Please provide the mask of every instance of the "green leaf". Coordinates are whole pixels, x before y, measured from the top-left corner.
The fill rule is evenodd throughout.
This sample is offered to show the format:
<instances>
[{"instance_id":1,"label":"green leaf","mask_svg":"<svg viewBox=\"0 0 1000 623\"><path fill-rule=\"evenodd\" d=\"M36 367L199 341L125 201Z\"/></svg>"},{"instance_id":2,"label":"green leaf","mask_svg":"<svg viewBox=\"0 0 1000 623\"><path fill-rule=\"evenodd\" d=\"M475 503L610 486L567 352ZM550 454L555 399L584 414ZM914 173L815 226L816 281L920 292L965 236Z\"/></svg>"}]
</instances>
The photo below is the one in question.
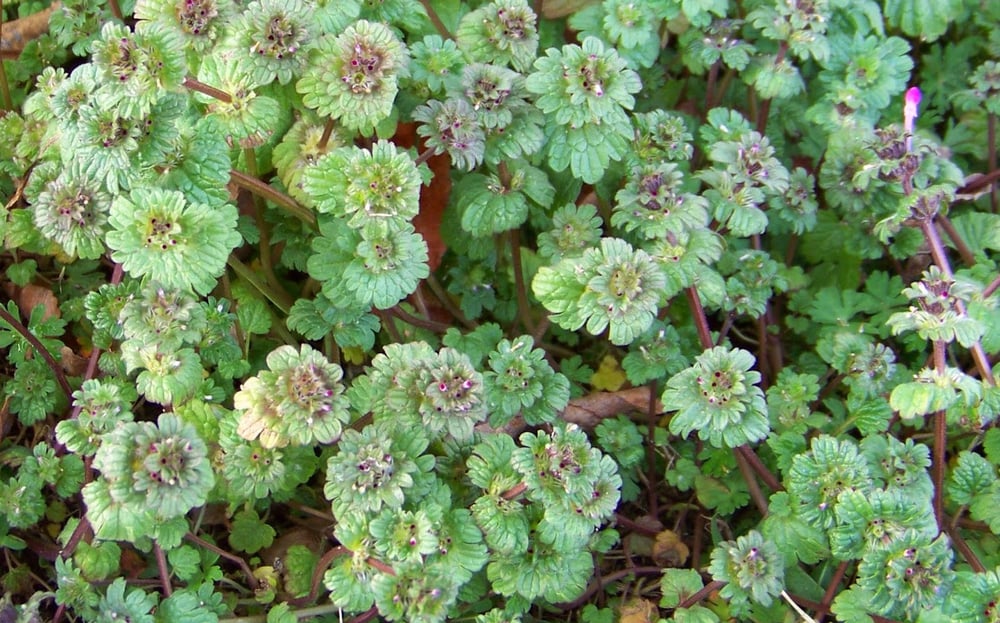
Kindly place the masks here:
<instances>
[{"instance_id":1,"label":"green leaf","mask_svg":"<svg viewBox=\"0 0 1000 623\"><path fill-rule=\"evenodd\" d=\"M987 250L1000 251L1000 215L981 212L967 212L955 216L951 220L962 241L975 253L985 254ZM950 237L946 237L945 241L949 246L955 247Z\"/></svg>"},{"instance_id":2,"label":"green leaf","mask_svg":"<svg viewBox=\"0 0 1000 623\"><path fill-rule=\"evenodd\" d=\"M906 34L912 37L918 37L923 41L934 41L945 33L950 23L960 15L963 9L963 3L959 0L885 0L884 7L884 14L889 27L899 28Z\"/></svg>"},{"instance_id":3,"label":"green leaf","mask_svg":"<svg viewBox=\"0 0 1000 623\"><path fill-rule=\"evenodd\" d=\"M291 609L288 603L283 602L274 606L267 612L266 623L297 623L298 619L295 614Z\"/></svg>"},{"instance_id":4,"label":"green leaf","mask_svg":"<svg viewBox=\"0 0 1000 623\"><path fill-rule=\"evenodd\" d=\"M93 543L81 542L78 546L73 558L83 576L92 581L98 581L108 579L119 572L120 566L121 548L112 541L97 541Z\"/></svg>"},{"instance_id":5,"label":"green leaf","mask_svg":"<svg viewBox=\"0 0 1000 623\"><path fill-rule=\"evenodd\" d=\"M980 455L966 451L959 454L957 463L952 470L947 486L948 494L955 503L966 505L971 504L981 494L989 490L991 486L996 480L996 471L993 465Z\"/></svg>"},{"instance_id":6,"label":"green leaf","mask_svg":"<svg viewBox=\"0 0 1000 623\"><path fill-rule=\"evenodd\" d=\"M990 428L986 433L983 439L983 450L985 451L986 457L994 466L1000 466L1000 429Z\"/></svg>"},{"instance_id":7,"label":"green leaf","mask_svg":"<svg viewBox=\"0 0 1000 623\"><path fill-rule=\"evenodd\" d=\"M703 588L704 583L699 572L694 569L664 569L660 582L661 592L660 606L666 608L675 608L687 598Z\"/></svg>"},{"instance_id":8,"label":"green leaf","mask_svg":"<svg viewBox=\"0 0 1000 623\"><path fill-rule=\"evenodd\" d=\"M308 594L311 588L312 578L319 556L304 545L297 544L290 547L283 559L285 570L284 586L291 595L298 597Z\"/></svg>"},{"instance_id":9,"label":"green leaf","mask_svg":"<svg viewBox=\"0 0 1000 623\"><path fill-rule=\"evenodd\" d=\"M172 572L182 581L189 581L197 575L201 569L201 555L196 549L188 545L183 546L171 549L167 552L167 558Z\"/></svg>"},{"instance_id":10,"label":"green leaf","mask_svg":"<svg viewBox=\"0 0 1000 623\"><path fill-rule=\"evenodd\" d=\"M246 334L265 334L270 331L272 319L266 303L261 299L250 297L244 297L239 300L236 310L237 317L241 328Z\"/></svg>"},{"instance_id":11,"label":"green leaf","mask_svg":"<svg viewBox=\"0 0 1000 623\"><path fill-rule=\"evenodd\" d=\"M761 524L761 532L775 544L787 560L797 559L806 564L815 564L828 555L827 538L825 533L818 528L803 521L796 512L789 495L785 492L775 492L770 498L768 515Z\"/></svg>"},{"instance_id":12,"label":"green leaf","mask_svg":"<svg viewBox=\"0 0 1000 623\"><path fill-rule=\"evenodd\" d=\"M87 484L82 490L83 498L87 506L87 516L94 528L96 536L103 539L128 541L133 543L153 531L154 519L145 508L134 508L129 504L118 502L112 499L108 483L102 479Z\"/></svg>"},{"instance_id":13,"label":"green leaf","mask_svg":"<svg viewBox=\"0 0 1000 623\"><path fill-rule=\"evenodd\" d=\"M694 487L696 480L700 474L700 470L697 464L691 459L682 457L676 460L671 468L667 471L665 476L668 482L674 487L683 492L687 491Z\"/></svg>"},{"instance_id":14,"label":"green leaf","mask_svg":"<svg viewBox=\"0 0 1000 623\"><path fill-rule=\"evenodd\" d=\"M671 620L672 623L719 623L719 616L707 608L699 605L696 605L689 608L682 608L675 611ZM685 4L689 1L685 0Z\"/></svg>"},{"instance_id":15,"label":"green leaf","mask_svg":"<svg viewBox=\"0 0 1000 623\"><path fill-rule=\"evenodd\" d=\"M235 550L252 554L272 545L276 532L272 527L260 519L256 512L252 510L245 510L236 514L233 519L228 539L230 544Z\"/></svg>"},{"instance_id":16,"label":"green leaf","mask_svg":"<svg viewBox=\"0 0 1000 623\"><path fill-rule=\"evenodd\" d=\"M6 272L9 279L17 286L23 287L29 283L34 277L37 271L37 262L33 259L27 259L25 260L8 266Z\"/></svg>"},{"instance_id":17,"label":"green leaf","mask_svg":"<svg viewBox=\"0 0 1000 623\"><path fill-rule=\"evenodd\" d=\"M156 610L155 615L156 623L172 623L176 621L181 621L193 623L215 623L219 622L218 613L211 608L211 601L221 601L221 595L214 594L215 600L206 599L205 591L200 589L196 592L189 588L177 590L168 597L161 601ZM211 586L208 586L208 593L211 593Z\"/></svg>"},{"instance_id":18,"label":"green leaf","mask_svg":"<svg viewBox=\"0 0 1000 623\"><path fill-rule=\"evenodd\" d=\"M697 499L706 508L714 510L723 515L730 515L736 510L745 506L750 499L749 494L743 486L738 486L734 483L743 481L725 481L702 475L697 475L694 482Z\"/></svg>"},{"instance_id":19,"label":"green leaf","mask_svg":"<svg viewBox=\"0 0 1000 623\"><path fill-rule=\"evenodd\" d=\"M106 236L108 246L113 250L112 257L123 265L126 271L137 277L146 276L168 287L183 289L191 288L200 293L206 293L213 289L219 276L224 272L228 255L242 240L236 230L237 210L232 204L210 205L190 203L181 192L136 187L127 195L121 195L112 204L109 221L113 229Z\"/></svg>"}]
</instances>

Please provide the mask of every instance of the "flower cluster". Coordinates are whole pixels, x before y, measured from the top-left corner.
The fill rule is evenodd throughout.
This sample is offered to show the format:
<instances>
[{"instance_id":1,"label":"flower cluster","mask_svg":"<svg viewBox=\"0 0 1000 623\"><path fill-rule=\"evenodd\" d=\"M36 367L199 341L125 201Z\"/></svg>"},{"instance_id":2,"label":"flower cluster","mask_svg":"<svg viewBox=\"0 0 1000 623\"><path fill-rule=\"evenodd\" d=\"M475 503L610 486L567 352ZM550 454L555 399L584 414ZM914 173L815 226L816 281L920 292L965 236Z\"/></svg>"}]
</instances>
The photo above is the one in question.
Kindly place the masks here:
<instances>
[{"instance_id":1,"label":"flower cluster","mask_svg":"<svg viewBox=\"0 0 1000 623\"><path fill-rule=\"evenodd\" d=\"M462 19L456 32L458 47L474 61L508 64L518 71L526 71L536 56L539 37L536 23L537 17L526 0L496 0L466 14Z\"/></svg>"},{"instance_id":2,"label":"flower cluster","mask_svg":"<svg viewBox=\"0 0 1000 623\"><path fill-rule=\"evenodd\" d=\"M184 289L190 288L200 293L206 293L215 287L217 279L224 271L229 252L240 243L241 238L236 229L237 212L233 205L210 206L188 202L181 192L156 189L137 188L127 196L120 196L112 203L109 221L112 228L107 235L107 242L112 250L112 257L134 276L147 276L165 286Z\"/></svg>"},{"instance_id":3,"label":"flower cluster","mask_svg":"<svg viewBox=\"0 0 1000 623\"><path fill-rule=\"evenodd\" d=\"M420 281L429 275L427 244L408 222L396 227L376 222L358 230L351 228L344 219L321 220L320 235L313 240L314 254L308 258L309 275L323 283L323 291L327 298L346 307L365 310L374 305L377 309L388 309L414 291Z\"/></svg>"},{"instance_id":4,"label":"flower cluster","mask_svg":"<svg viewBox=\"0 0 1000 623\"><path fill-rule=\"evenodd\" d=\"M735 447L763 439L770 430L764 392L759 388L760 374L751 369L755 362L754 356L745 350L716 347L704 352L696 358L694 365L671 377L662 396L662 401L668 411L676 411L668 426L673 434L686 436L696 429L700 438L708 441L715 447Z\"/></svg>"},{"instance_id":5,"label":"flower cluster","mask_svg":"<svg viewBox=\"0 0 1000 623\"><path fill-rule=\"evenodd\" d=\"M733 541L726 541L718 544L712 551L709 570L715 580L728 583L720 590L720 595L728 599L731 606L740 611L747 610L749 600L766 607L784 590L784 561L775 544L765 538L754 529Z\"/></svg>"},{"instance_id":6,"label":"flower cluster","mask_svg":"<svg viewBox=\"0 0 1000 623\"><path fill-rule=\"evenodd\" d=\"M705 198L682 190L683 176L676 163L668 162L635 166L625 185L615 196L616 201L611 222L615 227L621 227L626 231L638 231L644 238L652 239L664 238L669 232L675 234L685 230L693 230L706 227L709 221L708 202Z\"/></svg>"},{"instance_id":7,"label":"flower cluster","mask_svg":"<svg viewBox=\"0 0 1000 623\"><path fill-rule=\"evenodd\" d=\"M231 36L221 44L222 49L231 48L239 52L237 57L244 65L252 80L259 84L269 84L276 80L281 84L287 84L300 75L306 66L312 40L307 23L310 18L306 4L299 0L256 0L247 5L244 11L230 24Z\"/></svg>"},{"instance_id":8,"label":"flower cluster","mask_svg":"<svg viewBox=\"0 0 1000 623\"><path fill-rule=\"evenodd\" d=\"M956 280L946 275L935 265L925 271L921 280L912 284L903 290L904 294L916 303L908 311L893 313L887 321L894 334L915 330L921 338L931 341L958 342L965 347L969 347L981 338L986 328L982 323L964 313L964 303L970 300L977 290L972 284Z\"/></svg>"},{"instance_id":9,"label":"flower cluster","mask_svg":"<svg viewBox=\"0 0 1000 623\"><path fill-rule=\"evenodd\" d=\"M714 143L709 152L709 158L715 163L712 168L702 171L699 175L710 188L704 193L711 205L714 219L724 223L735 235L744 236L761 233L767 228L768 220L762 209L769 199L782 196L789 187L789 172L775 156L775 151L768 139L755 130L742 131L727 140L720 140ZM709 116L716 126L721 116Z\"/></svg>"},{"instance_id":10,"label":"flower cluster","mask_svg":"<svg viewBox=\"0 0 1000 623\"><path fill-rule=\"evenodd\" d=\"M642 88L637 74L628 68L614 48L607 48L597 38L587 37L581 46L567 45L560 50L551 49L534 63L535 71L528 76L526 83L528 91L537 95L536 104L553 123L549 123L548 161L553 170L561 171L569 167L574 175L588 183L595 183L602 178L611 161L621 161L628 151L628 142L635 136L626 111L634 106L634 94Z\"/></svg>"},{"instance_id":11,"label":"flower cluster","mask_svg":"<svg viewBox=\"0 0 1000 623\"><path fill-rule=\"evenodd\" d=\"M644 250L635 250L624 240L606 237L601 239L601 247L589 249L580 257L565 258L554 266L540 268L532 284L532 289L544 306L552 312L551 320L566 329L575 330L586 324L587 331L596 335L609 328L612 343L622 345L631 343L651 325L667 282L662 270Z\"/></svg>"},{"instance_id":12,"label":"flower cluster","mask_svg":"<svg viewBox=\"0 0 1000 623\"><path fill-rule=\"evenodd\" d=\"M317 39L309 64L295 88L303 95L303 103L321 115L337 119L346 127L353 130L369 131L390 115L398 89L398 78L406 75L408 56L406 49L387 25L359 19L337 37L325 36Z\"/></svg>"},{"instance_id":13,"label":"flower cluster","mask_svg":"<svg viewBox=\"0 0 1000 623\"><path fill-rule=\"evenodd\" d=\"M337 447L337 453L331 456L327 464L327 479L323 492L331 502L334 513L338 518L356 513L375 514L383 508L399 509L408 495L416 499L427 491L432 482L431 472L435 463L435 457L424 453L429 442L425 436L417 431L405 431L394 427L387 423L378 423L365 427L361 432L351 429L346 430Z\"/></svg>"},{"instance_id":14,"label":"flower cluster","mask_svg":"<svg viewBox=\"0 0 1000 623\"><path fill-rule=\"evenodd\" d=\"M788 478L788 491L798 502L800 515L809 522L823 529L829 529L836 524L836 513L841 493L848 491L869 491L873 486L872 474L868 464L858 450L857 445L849 440L841 440L825 435L813 439L809 452L798 455L793 459Z\"/></svg>"},{"instance_id":15,"label":"flower cluster","mask_svg":"<svg viewBox=\"0 0 1000 623\"><path fill-rule=\"evenodd\" d=\"M487 388L486 394L489 407L491 425L498 426L504 424L519 413L530 426L553 421L558 413L565 407L569 399L569 383L564 375L554 372L544 357L544 350L533 348L533 340L528 336L521 336L512 341L503 339L489 356L490 370L483 375Z\"/></svg>"},{"instance_id":16,"label":"flower cluster","mask_svg":"<svg viewBox=\"0 0 1000 623\"><path fill-rule=\"evenodd\" d=\"M219 422L219 442L223 481L222 493L232 504L239 504L249 500L264 499L282 500L290 496L297 486L309 480L317 468L319 462L311 446L289 446L282 448L265 448L259 439L248 440L239 434L240 414L236 412L227 412Z\"/></svg>"},{"instance_id":17,"label":"flower cluster","mask_svg":"<svg viewBox=\"0 0 1000 623\"><path fill-rule=\"evenodd\" d=\"M59 173L58 177L48 183L32 204L34 221L42 235L60 245L68 256L95 260L105 252L103 238L107 228L107 221L112 199L103 189L103 184L84 173L78 165L70 165Z\"/></svg>"},{"instance_id":18,"label":"flower cluster","mask_svg":"<svg viewBox=\"0 0 1000 623\"><path fill-rule=\"evenodd\" d=\"M162 92L173 90L180 86L186 71L182 40L176 33L155 23L145 23L133 33L127 27L110 21L103 27L100 38L94 44L92 50L93 62L102 78L111 82L115 87L101 90L102 97L108 97L130 114L148 112L152 104L163 96Z\"/></svg>"},{"instance_id":19,"label":"flower cluster","mask_svg":"<svg viewBox=\"0 0 1000 623\"><path fill-rule=\"evenodd\" d=\"M131 404L137 397L134 388L114 380L91 379L84 382L79 390L75 391L73 395L75 407L80 408L76 418L61 420L56 427L56 438L71 451L84 456L92 456L97 450L102 435L109 433L120 425L133 419Z\"/></svg>"},{"instance_id":20,"label":"flower cluster","mask_svg":"<svg viewBox=\"0 0 1000 623\"><path fill-rule=\"evenodd\" d=\"M135 541L141 536L151 534L156 522L182 516L192 508L204 503L215 482L206 446L193 427L170 412L160 416L157 425L150 422L125 422L104 436L93 461L93 466L101 472L101 478L84 487L83 493L88 509L88 517L99 537Z\"/></svg>"},{"instance_id":21,"label":"flower cluster","mask_svg":"<svg viewBox=\"0 0 1000 623\"><path fill-rule=\"evenodd\" d=\"M505 595L534 599L540 596L553 601L574 599L584 588L594 563L585 549L596 531L613 512L620 498L621 479L612 458L591 447L586 435L573 425L557 425L552 432L525 433L518 448L508 435L491 435L475 446L467 463L469 476L473 483L485 491L472 506L472 513L492 551L487 573L495 589ZM529 504L525 505L507 493L522 481Z\"/></svg>"},{"instance_id":22,"label":"flower cluster","mask_svg":"<svg viewBox=\"0 0 1000 623\"><path fill-rule=\"evenodd\" d=\"M413 160L404 152L398 151L394 143L379 140L368 150L355 147L343 147L332 150L306 169L302 176L302 187L317 211L345 218L348 225L355 229L369 228L376 223L384 224L393 229L403 228L418 212L421 179Z\"/></svg>"},{"instance_id":23,"label":"flower cluster","mask_svg":"<svg viewBox=\"0 0 1000 623\"><path fill-rule=\"evenodd\" d=\"M247 380L233 398L235 409L242 411L237 433L247 440L259 439L264 448L282 447L290 444L306 446L318 443L330 443L339 438L350 416L342 396L344 388L340 381L343 372L340 367L327 361L321 353L304 344L297 350L291 346L282 346L272 351L267 358L268 368Z\"/></svg>"}]
</instances>

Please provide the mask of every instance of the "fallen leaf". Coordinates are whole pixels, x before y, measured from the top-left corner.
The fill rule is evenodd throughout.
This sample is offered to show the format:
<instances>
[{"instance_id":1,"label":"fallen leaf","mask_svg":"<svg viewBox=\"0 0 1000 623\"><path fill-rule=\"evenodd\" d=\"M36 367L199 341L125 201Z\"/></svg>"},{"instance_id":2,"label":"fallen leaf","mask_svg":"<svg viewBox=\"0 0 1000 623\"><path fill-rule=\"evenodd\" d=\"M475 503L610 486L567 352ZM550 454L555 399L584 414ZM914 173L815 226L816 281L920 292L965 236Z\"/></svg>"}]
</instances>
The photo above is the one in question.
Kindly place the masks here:
<instances>
[{"instance_id":1,"label":"fallen leaf","mask_svg":"<svg viewBox=\"0 0 1000 623\"><path fill-rule=\"evenodd\" d=\"M45 312L44 318L60 318L60 312L57 298L50 289L40 286L32 284L28 284L21 288L17 298L18 305L25 317L29 317L31 312L37 305L43 305Z\"/></svg>"},{"instance_id":2,"label":"fallen leaf","mask_svg":"<svg viewBox=\"0 0 1000 623\"><path fill-rule=\"evenodd\" d=\"M647 412L650 398L650 390L648 386L643 386L614 392L597 392L571 400L561 415L565 421L576 424L586 429L592 429L602 420L622 413L635 412ZM663 410L661 403L656 399L654 406L655 413L659 413Z\"/></svg>"},{"instance_id":3,"label":"fallen leaf","mask_svg":"<svg viewBox=\"0 0 1000 623\"><path fill-rule=\"evenodd\" d=\"M432 272L437 269L446 250L445 245L440 234L440 226L443 214L448 202L452 186L450 174L451 162L447 154L439 154L430 157L426 162L434 175L430 184L420 188L420 211L413 220L414 229L426 240L428 248L428 264ZM406 148L417 146L423 150L423 145L416 133L416 123L400 123L393 140L399 147Z\"/></svg>"},{"instance_id":4,"label":"fallen leaf","mask_svg":"<svg viewBox=\"0 0 1000 623\"><path fill-rule=\"evenodd\" d=\"M679 567L683 566L689 556L690 550L683 542L678 534L671 530L663 530L657 536L654 542L653 547L652 557L655 563L661 567Z\"/></svg>"},{"instance_id":5,"label":"fallen leaf","mask_svg":"<svg viewBox=\"0 0 1000 623\"><path fill-rule=\"evenodd\" d=\"M632 598L623 605L621 611L620 623L652 623L659 620L659 613L656 604L649 600Z\"/></svg>"},{"instance_id":6,"label":"fallen leaf","mask_svg":"<svg viewBox=\"0 0 1000 623\"><path fill-rule=\"evenodd\" d=\"M596 389L600 390L615 391L620 390L626 382L627 378L617 359L610 354L604 356L597 371L593 374L590 380L590 384Z\"/></svg>"},{"instance_id":7,"label":"fallen leaf","mask_svg":"<svg viewBox=\"0 0 1000 623\"><path fill-rule=\"evenodd\" d=\"M85 373L88 363L88 359L79 355L70 348L66 346L62 346L60 350L60 363L65 373L69 376L81 376Z\"/></svg>"}]
</instances>

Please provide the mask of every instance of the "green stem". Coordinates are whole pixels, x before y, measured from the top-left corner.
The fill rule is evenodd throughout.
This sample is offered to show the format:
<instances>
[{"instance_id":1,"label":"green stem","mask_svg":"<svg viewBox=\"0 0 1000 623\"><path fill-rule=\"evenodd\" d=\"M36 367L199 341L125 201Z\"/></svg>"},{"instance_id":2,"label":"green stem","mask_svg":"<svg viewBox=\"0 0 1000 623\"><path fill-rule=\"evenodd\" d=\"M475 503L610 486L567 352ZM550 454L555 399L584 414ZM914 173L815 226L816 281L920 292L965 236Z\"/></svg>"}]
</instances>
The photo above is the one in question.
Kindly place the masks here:
<instances>
[{"instance_id":1,"label":"green stem","mask_svg":"<svg viewBox=\"0 0 1000 623\"><path fill-rule=\"evenodd\" d=\"M259 233L258 249L260 257L260 263L264 276L272 290L279 292L285 292L284 288L274 271L275 262L272 253L272 248L270 240L270 227L264 216L266 211L266 203L263 197L255 194L253 198L254 208L253 217ZM258 179L258 172L255 152L248 147L244 152L248 170L248 177L252 179Z\"/></svg>"},{"instance_id":2,"label":"green stem","mask_svg":"<svg viewBox=\"0 0 1000 623\"><path fill-rule=\"evenodd\" d=\"M510 489L501 494L501 497L506 500L512 500L516 498L527 490L527 485L523 482L521 482L516 485Z\"/></svg>"},{"instance_id":3,"label":"green stem","mask_svg":"<svg viewBox=\"0 0 1000 623\"><path fill-rule=\"evenodd\" d=\"M645 485L648 493L647 507L649 516L654 517L658 516L658 480L657 457L654 440L657 427L657 406L658 386L655 378L649 382L650 393L647 405L647 438L644 446L647 462L647 473Z\"/></svg>"},{"instance_id":4,"label":"green stem","mask_svg":"<svg viewBox=\"0 0 1000 623\"><path fill-rule=\"evenodd\" d=\"M302 609L289 611L291 614L300 620L310 619L327 615L334 615L342 612L342 608L332 603ZM268 616L264 614L241 617L232 617L219 619L219 623L266 623Z\"/></svg>"},{"instance_id":5,"label":"green stem","mask_svg":"<svg viewBox=\"0 0 1000 623\"><path fill-rule=\"evenodd\" d=\"M715 106L716 98L716 89L721 62L719 58L710 68L706 84L704 115L701 116L703 120L707 117L707 113Z\"/></svg>"},{"instance_id":6,"label":"green stem","mask_svg":"<svg viewBox=\"0 0 1000 623\"><path fill-rule=\"evenodd\" d=\"M323 133L317 146L320 151L325 152L327 145L335 127L335 123L332 118L328 118L325 124Z\"/></svg>"},{"instance_id":7,"label":"green stem","mask_svg":"<svg viewBox=\"0 0 1000 623\"><path fill-rule=\"evenodd\" d=\"M973 570L979 573L984 573L988 570L986 568L975 553L961 535L957 529L950 525L945 524L945 531L951 539L955 549L959 551Z\"/></svg>"},{"instance_id":8,"label":"green stem","mask_svg":"<svg viewBox=\"0 0 1000 623\"><path fill-rule=\"evenodd\" d=\"M345 555L350 555L352 551L342 546L338 546L331 549L324 554L317 563L313 573L309 595L291 600L288 603L293 606L300 606L312 602L318 595L319 586L326 569L330 566L335 558Z\"/></svg>"},{"instance_id":9,"label":"green stem","mask_svg":"<svg viewBox=\"0 0 1000 623\"><path fill-rule=\"evenodd\" d=\"M4 65L2 59L0 59L0 95L2 95L3 101L4 110L13 110L14 106ZM2 23L2 4L0 4L0 23ZM0 31L0 37L2 37L2 31Z\"/></svg>"},{"instance_id":10,"label":"green stem","mask_svg":"<svg viewBox=\"0 0 1000 623\"><path fill-rule=\"evenodd\" d=\"M776 492L785 490L778 478L764 464L754 450L747 445L743 445L736 448L737 453L743 456L753 470L769 488Z\"/></svg>"},{"instance_id":11,"label":"green stem","mask_svg":"<svg viewBox=\"0 0 1000 623\"><path fill-rule=\"evenodd\" d=\"M242 329L238 316L234 321L235 338L244 356L247 357L249 352L249 343ZM226 299L231 301L235 300L232 294L230 281L228 273L224 272L220 281L222 292Z\"/></svg>"},{"instance_id":12,"label":"green stem","mask_svg":"<svg viewBox=\"0 0 1000 623\"><path fill-rule=\"evenodd\" d=\"M597 592L627 577L648 576L658 576L663 574L664 568L657 566L648 566L644 567L630 567L616 571L606 576L597 577L579 597L571 602L556 605L563 611L574 611L590 601Z\"/></svg>"},{"instance_id":13,"label":"green stem","mask_svg":"<svg viewBox=\"0 0 1000 623\"><path fill-rule=\"evenodd\" d=\"M989 171L994 171L997 167L996 133L997 117L994 113L989 112L987 118L988 161L987 165ZM991 210L995 215L998 211L998 197L997 188L994 183L990 189L990 200Z\"/></svg>"},{"instance_id":14,"label":"green stem","mask_svg":"<svg viewBox=\"0 0 1000 623\"><path fill-rule=\"evenodd\" d=\"M954 245L962 260L967 266L971 267L975 265L976 261L972 252L952 223L945 215L939 214L936 219L942 228Z\"/></svg>"},{"instance_id":15,"label":"green stem","mask_svg":"<svg viewBox=\"0 0 1000 623\"><path fill-rule=\"evenodd\" d=\"M761 135L765 135L770 109L771 99L764 99L760 106L757 117L757 128ZM784 60L787 54L789 47L787 41L781 41L774 62L775 66L780 65Z\"/></svg>"},{"instance_id":16,"label":"green stem","mask_svg":"<svg viewBox=\"0 0 1000 623\"><path fill-rule=\"evenodd\" d=\"M421 152L418 155L414 160L415 165L419 167L423 163L427 162L427 160L435 154L435 148L431 147L427 147Z\"/></svg>"},{"instance_id":17,"label":"green stem","mask_svg":"<svg viewBox=\"0 0 1000 623\"><path fill-rule=\"evenodd\" d=\"M85 535L92 534L92 528L90 523L85 514L80 520L70 537L63 548L61 554L63 558L68 560L73 554L76 548Z\"/></svg>"},{"instance_id":18,"label":"green stem","mask_svg":"<svg viewBox=\"0 0 1000 623\"><path fill-rule=\"evenodd\" d=\"M244 173L235 170L229 171L229 180L241 188L249 191L256 196L269 201L280 208L284 208L287 212L310 227L316 230L316 216L311 210L300 205L293 199L276 188Z\"/></svg>"},{"instance_id":19,"label":"green stem","mask_svg":"<svg viewBox=\"0 0 1000 623\"><path fill-rule=\"evenodd\" d=\"M257 579L254 575L247 562L242 558L230 553L223 549L191 533L188 533L183 537L190 542L198 546L208 550L229 561L237 564L246 577L251 588L255 589L260 585Z\"/></svg>"},{"instance_id":20,"label":"green stem","mask_svg":"<svg viewBox=\"0 0 1000 623\"><path fill-rule=\"evenodd\" d=\"M746 459L744 455L739 452L737 448L733 448L733 453L741 473L747 486L748 492L763 517L767 517L768 513L768 502L760 488L752 469Z\"/></svg>"},{"instance_id":21,"label":"green stem","mask_svg":"<svg viewBox=\"0 0 1000 623\"><path fill-rule=\"evenodd\" d=\"M386 331L394 342L399 343L403 343L404 341L395 324L392 314L384 310L377 310L376 308L375 313L379 318L382 326Z\"/></svg>"},{"instance_id":22,"label":"green stem","mask_svg":"<svg viewBox=\"0 0 1000 623\"><path fill-rule=\"evenodd\" d=\"M33 335L21 321L8 312L4 305L0 305L0 319L6 322L30 344L35 352L43 359L52 372L60 388L69 400L72 402L72 395L73 391L61 367L55 360L38 338Z\"/></svg>"},{"instance_id":23,"label":"green stem","mask_svg":"<svg viewBox=\"0 0 1000 623\"><path fill-rule=\"evenodd\" d=\"M469 330L473 330L478 327L478 324L468 319L454 303L438 279L432 271L425 280L425 282L446 311L447 311L459 322Z\"/></svg>"},{"instance_id":24,"label":"green stem","mask_svg":"<svg viewBox=\"0 0 1000 623\"><path fill-rule=\"evenodd\" d=\"M512 229L509 233L508 241L510 246L516 292L518 311L519 317L526 333L530 334L534 334L534 324L530 315L530 305L528 299L524 276L520 245L520 237L518 229Z\"/></svg>"},{"instance_id":25,"label":"green stem","mask_svg":"<svg viewBox=\"0 0 1000 623\"><path fill-rule=\"evenodd\" d=\"M324 353L328 360L338 365L341 365L341 353L340 349L331 333L327 333L323 338Z\"/></svg>"},{"instance_id":26,"label":"green stem","mask_svg":"<svg viewBox=\"0 0 1000 623\"><path fill-rule=\"evenodd\" d=\"M263 295L283 313L287 315L290 311L293 302L285 291L274 291L262 280L258 276L255 272L251 270L231 253L226 263L235 271L237 275L249 283Z\"/></svg>"},{"instance_id":27,"label":"green stem","mask_svg":"<svg viewBox=\"0 0 1000 623\"><path fill-rule=\"evenodd\" d=\"M839 564L830 580L821 602L821 605L828 611L837 593L837 591L850 565L850 561L844 561ZM818 623L822 623L824 615L820 613L817 617Z\"/></svg>"},{"instance_id":28,"label":"green stem","mask_svg":"<svg viewBox=\"0 0 1000 623\"><path fill-rule=\"evenodd\" d=\"M438 33L445 39L455 39L450 32L445 26L429 0L420 0L421 4L425 10L426 13Z\"/></svg>"},{"instance_id":29,"label":"green stem","mask_svg":"<svg viewBox=\"0 0 1000 623\"><path fill-rule=\"evenodd\" d=\"M398 306L388 310L390 314L394 316L400 320L416 327L426 329L433 332L442 334L448 330L451 326L444 323L437 322L433 320L420 318L410 313Z\"/></svg>"},{"instance_id":30,"label":"green stem","mask_svg":"<svg viewBox=\"0 0 1000 623\"><path fill-rule=\"evenodd\" d=\"M726 582L718 580L714 580L706 585L701 589L692 594L678 604L677 608L690 608L705 599L714 592L719 590L725 586Z\"/></svg>"},{"instance_id":31,"label":"green stem","mask_svg":"<svg viewBox=\"0 0 1000 623\"><path fill-rule=\"evenodd\" d=\"M982 298L986 299L993 295L997 290L1000 286L1000 276L998 276L985 288L982 294Z\"/></svg>"}]
</instances>

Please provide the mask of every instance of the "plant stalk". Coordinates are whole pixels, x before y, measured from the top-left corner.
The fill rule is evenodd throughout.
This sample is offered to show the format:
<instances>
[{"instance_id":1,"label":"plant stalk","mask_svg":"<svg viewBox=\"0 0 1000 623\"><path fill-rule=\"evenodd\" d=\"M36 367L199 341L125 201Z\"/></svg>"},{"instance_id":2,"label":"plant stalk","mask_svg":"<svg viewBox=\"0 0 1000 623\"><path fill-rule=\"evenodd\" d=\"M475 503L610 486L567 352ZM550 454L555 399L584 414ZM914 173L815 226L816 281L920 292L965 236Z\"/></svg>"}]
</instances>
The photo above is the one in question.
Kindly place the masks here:
<instances>
[{"instance_id":1,"label":"plant stalk","mask_svg":"<svg viewBox=\"0 0 1000 623\"><path fill-rule=\"evenodd\" d=\"M949 278L955 278L949 262L943 243L932 220L926 219L920 222L921 229L930 247L932 257L935 263L945 276ZM979 340L977 340L970 348L972 355L983 382L991 386L996 385L991 364ZM956 299L956 307L961 314L968 315L964 301Z\"/></svg>"},{"instance_id":2,"label":"plant stalk","mask_svg":"<svg viewBox=\"0 0 1000 623\"><path fill-rule=\"evenodd\" d=\"M230 171L230 180L239 187L248 190L256 196L268 200L285 210L290 214L308 225L315 230L317 226L317 220L315 214L310 210L302 206L289 196L256 178L235 170Z\"/></svg>"},{"instance_id":3,"label":"plant stalk","mask_svg":"<svg viewBox=\"0 0 1000 623\"><path fill-rule=\"evenodd\" d=\"M62 368L37 337L33 335L27 327L17 318L10 314L4 306L0 304L0 319L6 322L30 344L35 352L43 359L53 374L57 383L71 403L73 399L72 395L73 391L66 377Z\"/></svg>"}]
</instances>

